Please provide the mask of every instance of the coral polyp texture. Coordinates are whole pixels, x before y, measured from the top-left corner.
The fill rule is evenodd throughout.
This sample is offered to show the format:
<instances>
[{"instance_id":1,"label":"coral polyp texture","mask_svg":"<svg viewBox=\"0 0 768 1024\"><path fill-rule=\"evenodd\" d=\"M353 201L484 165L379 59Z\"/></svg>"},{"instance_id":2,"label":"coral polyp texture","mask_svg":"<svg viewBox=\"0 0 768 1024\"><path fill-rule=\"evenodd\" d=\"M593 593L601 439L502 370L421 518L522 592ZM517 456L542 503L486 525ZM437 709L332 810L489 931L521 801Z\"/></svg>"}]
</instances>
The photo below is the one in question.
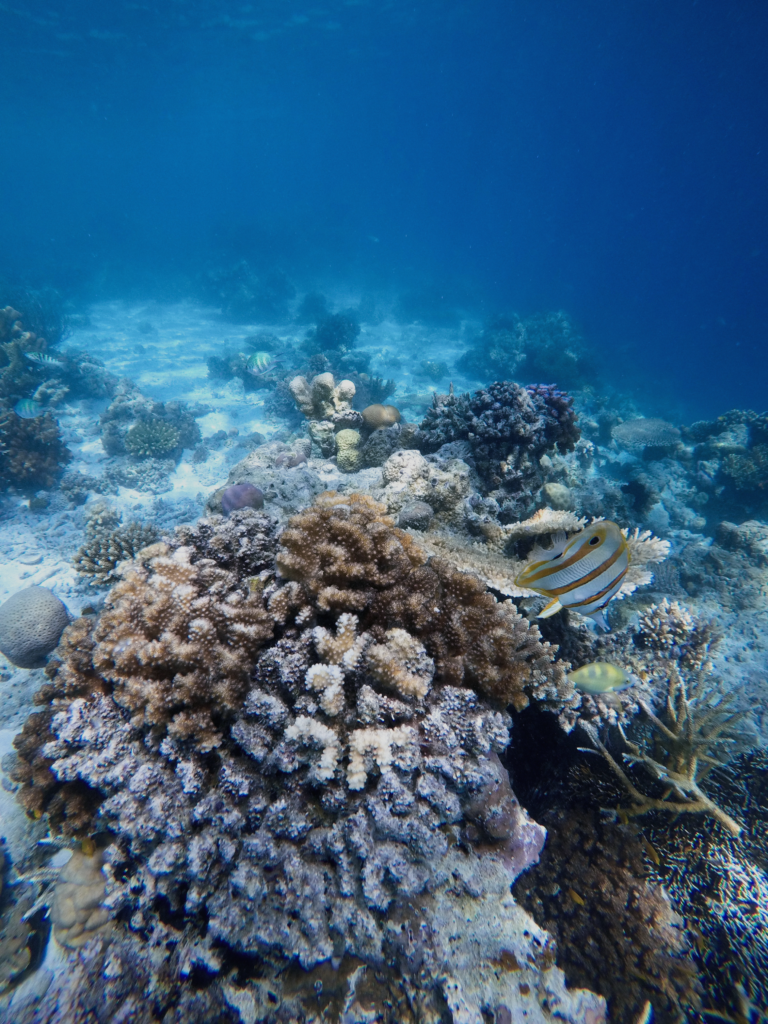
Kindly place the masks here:
<instances>
[{"instance_id":1,"label":"coral polyp texture","mask_svg":"<svg viewBox=\"0 0 768 1024\"><path fill-rule=\"evenodd\" d=\"M188 975L196 963L216 977L228 1002L246 999L255 1022L274 1019L256 1003L264 978L278 979L292 961L310 972L349 962L388 973L390 986L420 1008L413 1018L382 1004L377 1019L466 1021L504 1012L535 1021L603 1021L605 1003L591 993L566 989L547 937L510 898L510 882L540 854L545 834L518 804L499 758L510 741L509 701L522 708L532 698L563 702L566 682L554 652L509 604L498 604L478 580L424 555L371 498L328 494L291 520L277 543L274 523L260 511L240 510L186 527L127 567L95 624L79 620L65 633L48 687L37 697L44 709L18 740L20 794L27 807L50 812L53 826L109 835L105 908L141 936L162 935L170 913ZM225 976L243 954L260 964L251 985L244 962L236 996Z\"/></svg>"},{"instance_id":2,"label":"coral polyp texture","mask_svg":"<svg viewBox=\"0 0 768 1024\"><path fill-rule=\"evenodd\" d=\"M572 451L580 437L571 397L553 386L531 385L524 387L510 381L497 381L485 389L464 395L435 395L433 406L422 421L417 442L423 451L435 451L445 443L468 440L481 481L488 490L503 489L513 495L522 496L537 489L543 483L539 461L544 454L556 447L562 452Z\"/></svg>"}]
</instances>

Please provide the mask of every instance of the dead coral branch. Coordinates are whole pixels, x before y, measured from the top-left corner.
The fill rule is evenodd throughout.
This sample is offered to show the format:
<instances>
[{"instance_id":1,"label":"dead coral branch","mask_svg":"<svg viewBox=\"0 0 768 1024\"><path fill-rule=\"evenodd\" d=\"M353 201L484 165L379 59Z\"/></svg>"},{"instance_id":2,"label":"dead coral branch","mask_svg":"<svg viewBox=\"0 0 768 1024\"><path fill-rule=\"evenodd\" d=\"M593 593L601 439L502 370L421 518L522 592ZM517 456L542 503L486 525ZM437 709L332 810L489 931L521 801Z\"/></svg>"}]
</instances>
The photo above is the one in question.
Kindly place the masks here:
<instances>
[{"instance_id":1,"label":"dead coral branch","mask_svg":"<svg viewBox=\"0 0 768 1024\"><path fill-rule=\"evenodd\" d=\"M630 765L640 765L667 788L662 797L651 797L639 790L600 739L596 728L588 723L582 723L594 746L604 757L625 788L631 800L630 807L621 809L626 816L635 817L657 810L675 813L704 813L714 818L734 835L741 833L741 826L706 795L699 785L713 768L724 766L727 756L728 745L734 741L730 730L747 712L733 712L729 709L734 697L700 683L694 687L694 695L689 697L684 681L674 665L669 672L666 706L660 718L642 699L638 703L653 728L653 756L639 744L629 739L620 725L619 731L626 748L622 758Z\"/></svg>"}]
</instances>

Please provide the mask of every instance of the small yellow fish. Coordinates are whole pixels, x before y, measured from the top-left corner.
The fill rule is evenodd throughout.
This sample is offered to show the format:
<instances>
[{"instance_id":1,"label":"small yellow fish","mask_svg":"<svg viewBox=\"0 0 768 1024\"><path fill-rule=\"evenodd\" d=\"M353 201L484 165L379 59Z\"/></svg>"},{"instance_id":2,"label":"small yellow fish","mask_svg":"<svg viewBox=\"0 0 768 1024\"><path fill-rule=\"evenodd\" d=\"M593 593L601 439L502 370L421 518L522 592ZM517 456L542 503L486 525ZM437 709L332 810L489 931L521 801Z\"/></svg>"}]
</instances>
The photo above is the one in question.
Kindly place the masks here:
<instances>
[{"instance_id":1,"label":"small yellow fish","mask_svg":"<svg viewBox=\"0 0 768 1024\"><path fill-rule=\"evenodd\" d=\"M626 539L618 525L610 521L601 521L593 524L569 539L563 533L557 537L551 550L535 549L532 560L515 579L517 584L551 599L537 617L546 619L566 606L593 618L604 630L609 628L604 612L607 605L618 593L629 567L629 550Z\"/></svg>"},{"instance_id":2,"label":"small yellow fish","mask_svg":"<svg viewBox=\"0 0 768 1024\"><path fill-rule=\"evenodd\" d=\"M585 906L586 902L580 894L576 892L573 888L569 888L567 891L568 896L579 906Z\"/></svg>"},{"instance_id":3,"label":"small yellow fish","mask_svg":"<svg viewBox=\"0 0 768 1024\"><path fill-rule=\"evenodd\" d=\"M575 687L582 692L590 694L601 694L625 689L632 685L631 676L623 669L606 662L596 662L585 665L568 674L568 678Z\"/></svg>"}]
</instances>

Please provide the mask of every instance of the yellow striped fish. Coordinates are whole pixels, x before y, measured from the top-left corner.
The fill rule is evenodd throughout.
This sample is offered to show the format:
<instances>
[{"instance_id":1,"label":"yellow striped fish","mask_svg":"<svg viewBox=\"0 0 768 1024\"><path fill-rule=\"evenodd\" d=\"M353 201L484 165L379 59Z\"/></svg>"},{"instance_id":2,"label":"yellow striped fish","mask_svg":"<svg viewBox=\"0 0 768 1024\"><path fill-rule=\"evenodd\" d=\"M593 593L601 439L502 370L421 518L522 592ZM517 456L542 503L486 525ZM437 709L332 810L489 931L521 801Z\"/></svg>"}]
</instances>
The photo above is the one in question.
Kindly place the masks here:
<instances>
[{"instance_id":1,"label":"yellow striped fish","mask_svg":"<svg viewBox=\"0 0 768 1024\"><path fill-rule=\"evenodd\" d=\"M572 608L584 615L591 616L604 630L609 628L604 610L612 598L618 593L629 566L629 550L626 540L617 524L609 520L593 524L569 539L563 536L556 538L554 548L548 551L536 550L533 555L536 560L526 566L515 581L517 585L534 591L551 599L537 617L544 618L553 615L564 607Z\"/></svg>"}]
</instances>

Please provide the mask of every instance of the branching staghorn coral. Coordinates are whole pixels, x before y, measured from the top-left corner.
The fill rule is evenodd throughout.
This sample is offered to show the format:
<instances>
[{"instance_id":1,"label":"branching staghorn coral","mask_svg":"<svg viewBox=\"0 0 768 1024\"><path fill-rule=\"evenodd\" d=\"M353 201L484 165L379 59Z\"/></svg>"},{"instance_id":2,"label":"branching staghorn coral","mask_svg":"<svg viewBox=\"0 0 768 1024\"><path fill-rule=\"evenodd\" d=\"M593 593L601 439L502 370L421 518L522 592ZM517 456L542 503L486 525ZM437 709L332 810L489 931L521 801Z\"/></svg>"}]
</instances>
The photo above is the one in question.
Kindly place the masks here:
<instances>
[{"instance_id":1,"label":"branching staghorn coral","mask_svg":"<svg viewBox=\"0 0 768 1024\"><path fill-rule=\"evenodd\" d=\"M631 818L656 810L674 813L704 813L714 818L734 835L740 834L741 825L706 794L700 784L714 768L723 766L729 758L728 751L734 740L732 729L747 713L730 710L734 695L701 678L692 688L692 696L674 664L670 664L666 705L658 716L644 700L638 702L653 729L653 746L649 752L647 747L628 738L622 726L617 727L627 749L622 758L629 764L642 767L665 788L662 797L651 796L638 789L601 740L594 725L582 723L595 748L602 754L625 788L630 798L630 806L620 812Z\"/></svg>"}]
</instances>

